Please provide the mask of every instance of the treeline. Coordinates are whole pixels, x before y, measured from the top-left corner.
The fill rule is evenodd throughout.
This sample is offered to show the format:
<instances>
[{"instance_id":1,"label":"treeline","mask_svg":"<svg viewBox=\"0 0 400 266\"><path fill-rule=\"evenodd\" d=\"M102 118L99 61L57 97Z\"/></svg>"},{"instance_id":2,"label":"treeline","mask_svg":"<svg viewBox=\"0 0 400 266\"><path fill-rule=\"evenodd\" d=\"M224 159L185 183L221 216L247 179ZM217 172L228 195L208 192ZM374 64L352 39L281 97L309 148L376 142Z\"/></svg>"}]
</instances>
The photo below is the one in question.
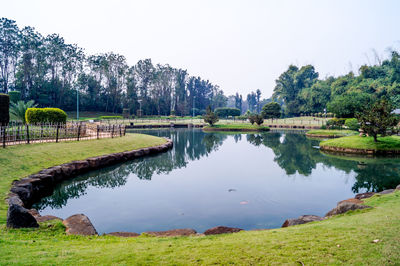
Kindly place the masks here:
<instances>
[{"instance_id":1,"label":"treeline","mask_svg":"<svg viewBox=\"0 0 400 266\"><path fill-rule=\"evenodd\" d=\"M366 108L369 104L381 98L385 98L391 102L395 108L400 108L400 54L396 51L391 51L389 58L382 61L378 58L377 63L371 66L365 65L361 66L357 76L352 72L342 76L336 77L328 77L324 79L319 79L319 74L312 65L308 65L299 67L292 65L276 80L273 97L274 100L283 101L283 108L286 116L295 116L311 114L322 112L326 109L339 117L354 117L355 113L360 112Z\"/></svg>"},{"instance_id":2,"label":"treeline","mask_svg":"<svg viewBox=\"0 0 400 266\"><path fill-rule=\"evenodd\" d=\"M153 65L150 59L141 60L135 65L129 67L124 56L113 53L90 55L85 54L83 49L74 44L65 43L64 39L57 34L43 36L31 27L19 28L15 21L4 18L0 18L0 92L7 93L11 91L20 91L22 100L33 100L41 107L57 107L67 111L76 110L77 95L79 91L80 110L121 113L124 107L130 109L131 114L136 114L140 107L144 115L184 115L193 114L197 115L209 105L213 108L226 106L227 98L219 87L206 80L188 75L187 70L177 69L167 65Z\"/></svg>"}]
</instances>

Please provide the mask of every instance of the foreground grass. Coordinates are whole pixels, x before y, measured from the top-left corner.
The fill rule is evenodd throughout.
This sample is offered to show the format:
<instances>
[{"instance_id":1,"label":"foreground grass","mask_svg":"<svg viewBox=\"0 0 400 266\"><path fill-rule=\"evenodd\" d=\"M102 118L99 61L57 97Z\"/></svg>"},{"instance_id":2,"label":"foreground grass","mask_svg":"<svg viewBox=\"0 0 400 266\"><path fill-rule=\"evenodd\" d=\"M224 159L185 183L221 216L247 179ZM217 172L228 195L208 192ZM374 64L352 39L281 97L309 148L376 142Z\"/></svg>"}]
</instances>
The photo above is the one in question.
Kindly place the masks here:
<instances>
[{"instance_id":1,"label":"foreground grass","mask_svg":"<svg viewBox=\"0 0 400 266\"><path fill-rule=\"evenodd\" d=\"M325 130L322 129L318 130L311 130L306 133L308 136L325 137L329 137L334 138L348 136L358 134L358 132L351 130Z\"/></svg>"},{"instance_id":2,"label":"foreground grass","mask_svg":"<svg viewBox=\"0 0 400 266\"><path fill-rule=\"evenodd\" d=\"M5 224L5 203L1 200L0 227L0 265L64 264L68 265L105 264L172 264L178 265L195 264L287 264L295 265L307 264L360 264L385 265L400 261L400 191L393 194L367 199L365 203L376 208L353 212L320 222L281 229L262 231L250 231L227 235L167 238L141 237L128 239L108 236L66 236L63 225L57 221L43 223L39 229L6 229ZM162 139L145 135L133 134L122 138L63 143L53 143L15 146L0 151L0 192L5 196L12 180L50 166L68 161L82 159L92 156L138 148L163 143ZM373 239L379 239L379 243L373 243Z\"/></svg>"},{"instance_id":3,"label":"foreground grass","mask_svg":"<svg viewBox=\"0 0 400 266\"><path fill-rule=\"evenodd\" d=\"M6 149L0 149L0 224L5 223L7 206L4 200L8 193L13 180L21 178L37 172L44 168L46 168L75 160L85 159L89 157L130 150L157 145L164 143L164 139L147 135L137 134L129 134L120 138L93 140L89 140L77 142L46 143L25 145L24 144L7 147Z\"/></svg>"},{"instance_id":4,"label":"foreground grass","mask_svg":"<svg viewBox=\"0 0 400 266\"><path fill-rule=\"evenodd\" d=\"M395 136L379 137L378 142L374 142L373 137L347 136L349 137L342 137L340 138L327 140L320 143L320 146L327 146L345 148L359 149L378 150L400 150L400 136Z\"/></svg>"},{"instance_id":5,"label":"foreground grass","mask_svg":"<svg viewBox=\"0 0 400 266\"><path fill-rule=\"evenodd\" d=\"M55 222L42 224L40 229L11 230L0 225L0 264L124 264L172 264L176 265L199 264L288 264L292 265L329 264L358 264L381 265L392 264L400 261L400 192L391 194L366 200L366 204L376 207L371 210L356 211L320 222L307 224L288 228L263 231L249 231L225 235L167 238L147 237L143 236L136 238L98 237L66 236L61 222ZM374 239L379 239L379 243L373 243Z\"/></svg>"},{"instance_id":6,"label":"foreground grass","mask_svg":"<svg viewBox=\"0 0 400 266\"><path fill-rule=\"evenodd\" d=\"M260 125L261 126L256 125L246 124L218 124L211 126L207 126L202 129L207 130L208 130L219 131L217 130L224 131L268 131L269 129L269 127Z\"/></svg>"}]
</instances>

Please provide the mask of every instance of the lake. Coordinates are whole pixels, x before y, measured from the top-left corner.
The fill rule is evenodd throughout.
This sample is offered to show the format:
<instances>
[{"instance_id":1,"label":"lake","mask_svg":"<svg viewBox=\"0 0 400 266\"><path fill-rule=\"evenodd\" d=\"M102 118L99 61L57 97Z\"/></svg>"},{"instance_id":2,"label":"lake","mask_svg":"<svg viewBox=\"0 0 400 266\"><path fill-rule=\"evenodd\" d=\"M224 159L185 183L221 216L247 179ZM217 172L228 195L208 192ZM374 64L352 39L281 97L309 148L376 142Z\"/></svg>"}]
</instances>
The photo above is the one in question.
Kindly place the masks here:
<instances>
[{"instance_id":1,"label":"lake","mask_svg":"<svg viewBox=\"0 0 400 266\"><path fill-rule=\"evenodd\" d=\"M57 185L52 196L44 198L33 206L43 215L51 214L64 219L74 214L83 213L88 216L100 234L118 231L140 232L166 230L180 228L192 228L200 232L212 227L221 225L246 229L276 228L281 226L285 219L307 214L313 214L322 216L336 205L338 201L352 197L357 193L369 191L378 191L394 187L400 183L400 158L362 158L344 157L324 154L318 150L319 141L306 138L303 133L297 132L272 131L260 134L242 134L206 133L198 129L164 129L162 130L141 130L136 132L171 138L174 142L174 148L165 153L135 160L85 174Z\"/></svg>"}]
</instances>

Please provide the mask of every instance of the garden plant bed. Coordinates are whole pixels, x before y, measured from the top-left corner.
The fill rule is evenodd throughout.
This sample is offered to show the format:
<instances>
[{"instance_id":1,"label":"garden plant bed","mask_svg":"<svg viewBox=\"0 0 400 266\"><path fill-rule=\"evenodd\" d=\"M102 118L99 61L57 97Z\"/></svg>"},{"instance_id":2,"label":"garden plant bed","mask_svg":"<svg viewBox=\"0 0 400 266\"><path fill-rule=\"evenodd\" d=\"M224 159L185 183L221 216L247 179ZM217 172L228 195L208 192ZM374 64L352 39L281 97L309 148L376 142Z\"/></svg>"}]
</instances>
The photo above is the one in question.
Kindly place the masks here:
<instances>
[{"instance_id":1,"label":"garden plant bed","mask_svg":"<svg viewBox=\"0 0 400 266\"><path fill-rule=\"evenodd\" d=\"M355 136L351 136L338 138L324 141L320 143L320 150L325 151L339 153L367 154L372 155L400 155L400 136L395 136L379 137L378 142L374 142L373 137L361 137L357 135Z\"/></svg>"}]
</instances>

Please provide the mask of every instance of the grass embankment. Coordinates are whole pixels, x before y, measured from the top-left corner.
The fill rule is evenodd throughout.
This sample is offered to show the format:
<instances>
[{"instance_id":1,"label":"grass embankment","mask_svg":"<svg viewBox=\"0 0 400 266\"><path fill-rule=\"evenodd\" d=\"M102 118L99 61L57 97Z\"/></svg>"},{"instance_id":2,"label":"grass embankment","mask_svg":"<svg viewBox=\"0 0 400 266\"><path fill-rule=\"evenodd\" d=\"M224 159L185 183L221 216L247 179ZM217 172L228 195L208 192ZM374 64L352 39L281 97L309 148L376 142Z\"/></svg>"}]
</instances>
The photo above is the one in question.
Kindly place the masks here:
<instances>
[{"instance_id":1,"label":"grass embankment","mask_svg":"<svg viewBox=\"0 0 400 266\"><path fill-rule=\"evenodd\" d=\"M374 142L373 137L347 136L349 137L344 137L335 139L327 140L320 143L320 148L330 148L330 147L334 148L351 149L358 150L362 151L362 150L380 151L384 152L385 151L400 151L400 136L393 136L379 137L378 142Z\"/></svg>"},{"instance_id":2,"label":"grass embankment","mask_svg":"<svg viewBox=\"0 0 400 266\"><path fill-rule=\"evenodd\" d=\"M203 130L208 131L240 131L244 132L259 131L268 131L270 130L269 127L260 125L262 126L247 124L215 124L217 125L203 127Z\"/></svg>"},{"instance_id":3,"label":"grass embankment","mask_svg":"<svg viewBox=\"0 0 400 266\"><path fill-rule=\"evenodd\" d=\"M250 231L227 235L163 238L141 236L137 238L122 238L107 236L67 236L60 221L53 221L41 224L40 229L6 229L5 224L5 203L1 200L0 227L0 263L5 265L14 264L26 265L35 264L96 264L175 264L179 265L194 264L298 264L361 264L382 265L400 262L400 191L396 193L366 200L366 204L376 208L368 210L356 211L320 222L281 229L262 231ZM57 144L53 143L15 146L0 151L0 193L6 195L12 180L36 172L42 168L68 161L81 159L102 154L123 151L162 143L163 139L142 135L129 135L123 138L107 139ZM379 239L379 243L373 243L373 239Z\"/></svg>"},{"instance_id":4,"label":"grass embankment","mask_svg":"<svg viewBox=\"0 0 400 266\"><path fill-rule=\"evenodd\" d=\"M318 130L311 130L306 133L306 135L310 137L323 138L336 138L358 134L358 132L357 131L349 130L325 130L322 129Z\"/></svg>"},{"instance_id":5,"label":"grass embankment","mask_svg":"<svg viewBox=\"0 0 400 266\"><path fill-rule=\"evenodd\" d=\"M165 139L141 134L127 134L126 136L111 139L89 140L77 142L45 143L25 145L25 144L10 146L4 149L0 147L0 223L4 224L6 219L6 214L7 206L5 200L11 186L13 180L22 178L46 168L75 160L80 160L95 156L136 149L152 146L159 145L166 142Z\"/></svg>"},{"instance_id":6,"label":"grass embankment","mask_svg":"<svg viewBox=\"0 0 400 266\"><path fill-rule=\"evenodd\" d=\"M2 225L0 229L0 264L108 264L172 264L176 265L199 264L288 264L292 265L329 264L356 264L379 265L393 264L400 261L400 192L365 200L367 205L376 207L370 210L357 211L335 217L324 221L286 228L263 231L249 231L225 235L167 238L147 237L143 236L136 238L66 236L60 222L45 223L38 229L9 230ZM373 243L374 239L379 239L379 243Z\"/></svg>"}]
</instances>

